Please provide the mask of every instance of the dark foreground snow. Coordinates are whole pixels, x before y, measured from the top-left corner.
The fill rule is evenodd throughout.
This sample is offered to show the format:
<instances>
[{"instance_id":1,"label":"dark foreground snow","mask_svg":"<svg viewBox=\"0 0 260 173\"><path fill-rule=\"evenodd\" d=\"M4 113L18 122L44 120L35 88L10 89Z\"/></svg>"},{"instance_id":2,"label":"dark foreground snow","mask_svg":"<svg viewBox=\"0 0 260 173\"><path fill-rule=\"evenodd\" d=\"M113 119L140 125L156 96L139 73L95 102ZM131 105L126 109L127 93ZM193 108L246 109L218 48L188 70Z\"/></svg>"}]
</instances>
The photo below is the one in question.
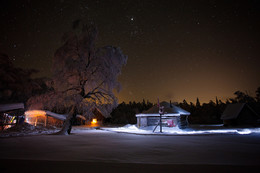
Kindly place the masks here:
<instances>
[{"instance_id":1,"label":"dark foreground snow","mask_svg":"<svg viewBox=\"0 0 260 173\"><path fill-rule=\"evenodd\" d=\"M3 131L0 131L0 138L5 137L10 137L27 136L36 135L51 134L59 131L61 129L54 126L50 126L46 127L43 125L39 125L35 126L27 123L25 123L15 126Z\"/></svg>"},{"instance_id":2,"label":"dark foreground snow","mask_svg":"<svg viewBox=\"0 0 260 173\"><path fill-rule=\"evenodd\" d=\"M253 172L260 168L260 134L254 133L245 135L235 134L189 135L173 135L169 136L159 135L142 135L119 133L103 130L87 129L74 129L72 135L68 136L46 135L0 138L0 161L1 167L4 172L17 172L17 170L24 172L100 172Z\"/></svg>"}]
</instances>

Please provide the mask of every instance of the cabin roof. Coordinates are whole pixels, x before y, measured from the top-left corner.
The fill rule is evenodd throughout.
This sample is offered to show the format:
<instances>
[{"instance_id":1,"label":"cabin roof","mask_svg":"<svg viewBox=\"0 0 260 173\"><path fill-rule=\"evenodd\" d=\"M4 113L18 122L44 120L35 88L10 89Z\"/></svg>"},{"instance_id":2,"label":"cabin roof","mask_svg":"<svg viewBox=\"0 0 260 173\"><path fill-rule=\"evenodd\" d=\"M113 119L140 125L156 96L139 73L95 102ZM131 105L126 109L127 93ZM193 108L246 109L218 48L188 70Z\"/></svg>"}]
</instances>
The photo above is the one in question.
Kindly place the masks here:
<instances>
[{"instance_id":1,"label":"cabin roof","mask_svg":"<svg viewBox=\"0 0 260 173\"><path fill-rule=\"evenodd\" d=\"M241 112L245 105L245 103L238 103L234 104L228 104L221 117L221 119L225 120L226 119L236 119L238 116L240 112Z\"/></svg>"},{"instance_id":2,"label":"cabin roof","mask_svg":"<svg viewBox=\"0 0 260 173\"><path fill-rule=\"evenodd\" d=\"M160 103L160 106L164 106L164 114L174 114L178 115L176 114L183 115L190 115L190 112L187 111L179 107L164 101ZM154 106L146 111L142 112L142 114L159 114L159 109L157 105Z\"/></svg>"},{"instance_id":3,"label":"cabin roof","mask_svg":"<svg viewBox=\"0 0 260 173\"><path fill-rule=\"evenodd\" d=\"M245 108L249 109L252 113L259 117L259 116L250 106L245 103L235 103L233 104L228 104L221 117L222 120L232 119L236 119L239 115L241 111Z\"/></svg>"},{"instance_id":4,"label":"cabin roof","mask_svg":"<svg viewBox=\"0 0 260 173\"><path fill-rule=\"evenodd\" d=\"M10 111L20 109L24 109L24 104L22 103L15 103L11 104L0 104L0 112Z\"/></svg>"}]
</instances>

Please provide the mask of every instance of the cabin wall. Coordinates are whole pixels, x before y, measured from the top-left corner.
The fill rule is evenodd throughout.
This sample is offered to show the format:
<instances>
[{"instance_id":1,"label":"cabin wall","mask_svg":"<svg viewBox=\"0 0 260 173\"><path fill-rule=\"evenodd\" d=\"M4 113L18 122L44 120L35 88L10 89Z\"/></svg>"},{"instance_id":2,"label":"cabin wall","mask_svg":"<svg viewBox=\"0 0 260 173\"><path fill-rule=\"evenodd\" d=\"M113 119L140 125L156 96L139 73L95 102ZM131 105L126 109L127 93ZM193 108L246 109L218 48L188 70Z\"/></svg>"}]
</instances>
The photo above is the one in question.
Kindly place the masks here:
<instances>
[{"instance_id":1,"label":"cabin wall","mask_svg":"<svg viewBox=\"0 0 260 173\"><path fill-rule=\"evenodd\" d=\"M137 125L139 128L142 127L146 127L147 125L147 117L137 117Z\"/></svg>"},{"instance_id":2,"label":"cabin wall","mask_svg":"<svg viewBox=\"0 0 260 173\"><path fill-rule=\"evenodd\" d=\"M227 120L223 120L224 127L225 126L236 126L237 124L236 119L225 119Z\"/></svg>"},{"instance_id":3,"label":"cabin wall","mask_svg":"<svg viewBox=\"0 0 260 173\"><path fill-rule=\"evenodd\" d=\"M178 122L178 126L180 129L184 129L188 127L188 116L186 115L180 115Z\"/></svg>"},{"instance_id":4,"label":"cabin wall","mask_svg":"<svg viewBox=\"0 0 260 173\"><path fill-rule=\"evenodd\" d=\"M158 125L159 121L160 121L160 117L147 117L147 126L154 126Z\"/></svg>"},{"instance_id":5,"label":"cabin wall","mask_svg":"<svg viewBox=\"0 0 260 173\"><path fill-rule=\"evenodd\" d=\"M253 126L257 125L257 121L258 119L257 115L254 114L251 110L246 107L242 109L242 110L237 117L238 118L232 119L223 120L224 126Z\"/></svg>"},{"instance_id":6,"label":"cabin wall","mask_svg":"<svg viewBox=\"0 0 260 173\"><path fill-rule=\"evenodd\" d=\"M140 127L155 126L159 124L160 118L161 117L155 116L149 116L151 117L147 116L149 117L137 117L137 125L140 129ZM174 127L178 126L179 122L179 118L177 117L167 117L165 118L166 117L162 118L162 126L167 127Z\"/></svg>"},{"instance_id":7,"label":"cabin wall","mask_svg":"<svg viewBox=\"0 0 260 173\"><path fill-rule=\"evenodd\" d=\"M257 121L258 117L250 110L248 108L244 108L240 113L237 118L236 120L236 124L239 125L253 125L257 123Z\"/></svg>"},{"instance_id":8,"label":"cabin wall","mask_svg":"<svg viewBox=\"0 0 260 173\"><path fill-rule=\"evenodd\" d=\"M43 126L48 125L46 126L51 126L62 127L64 122L65 121L61 120L48 116L47 117L45 116L39 116L37 117L27 117L25 118L27 123L28 123L32 125Z\"/></svg>"}]
</instances>

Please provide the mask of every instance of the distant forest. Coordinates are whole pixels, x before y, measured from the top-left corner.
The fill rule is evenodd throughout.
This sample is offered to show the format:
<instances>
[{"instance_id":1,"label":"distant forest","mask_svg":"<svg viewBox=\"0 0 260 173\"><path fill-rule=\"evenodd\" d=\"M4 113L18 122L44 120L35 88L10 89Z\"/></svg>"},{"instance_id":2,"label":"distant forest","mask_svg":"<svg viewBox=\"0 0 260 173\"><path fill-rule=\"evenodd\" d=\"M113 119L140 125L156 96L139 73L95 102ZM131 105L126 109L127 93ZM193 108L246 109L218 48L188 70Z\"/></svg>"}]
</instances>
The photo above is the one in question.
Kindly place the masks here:
<instances>
[{"instance_id":1,"label":"distant forest","mask_svg":"<svg viewBox=\"0 0 260 173\"><path fill-rule=\"evenodd\" d=\"M255 97L250 96L246 93L237 90L234 94L234 98L229 98L224 102L220 100L216 97L215 101L210 100L208 103L201 104L198 97L195 104L191 102L189 104L185 99L180 103L176 103L176 105L190 112L191 114L188 119L190 124L218 124L223 122L220 118L227 105L233 103L246 103L255 111L260 115L260 87L258 87L255 93L256 93ZM124 102L118 105L118 107L113 110L109 118L105 119L105 123L118 124L136 124L136 119L135 115L149 109L156 104L144 100L141 102L132 102L126 103Z\"/></svg>"}]
</instances>

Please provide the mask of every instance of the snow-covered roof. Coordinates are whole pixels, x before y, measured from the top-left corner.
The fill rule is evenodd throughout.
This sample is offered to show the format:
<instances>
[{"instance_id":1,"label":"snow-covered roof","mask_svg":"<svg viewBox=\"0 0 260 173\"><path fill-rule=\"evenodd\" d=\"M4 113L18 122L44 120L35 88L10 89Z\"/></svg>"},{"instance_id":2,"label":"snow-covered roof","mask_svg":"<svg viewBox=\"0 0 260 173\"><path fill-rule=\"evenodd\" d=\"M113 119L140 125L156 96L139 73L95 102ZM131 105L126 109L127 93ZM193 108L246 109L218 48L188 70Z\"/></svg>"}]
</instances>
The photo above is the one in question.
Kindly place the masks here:
<instances>
[{"instance_id":1,"label":"snow-covered roof","mask_svg":"<svg viewBox=\"0 0 260 173\"><path fill-rule=\"evenodd\" d=\"M226 108L221 116L222 121L223 120L232 119L236 119L240 113L245 107L249 109L252 113L259 117L260 117L250 106L245 103L236 103L232 104L228 104Z\"/></svg>"},{"instance_id":2,"label":"snow-covered roof","mask_svg":"<svg viewBox=\"0 0 260 173\"><path fill-rule=\"evenodd\" d=\"M241 112L245 105L245 103L238 103L234 104L228 104L221 117L221 119L225 120L228 119L233 119L237 118L240 112Z\"/></svg>"},{"instance_id":3,"label":"snow-covered roof","mask_svg":"<svg viewBox=\"0 0 260 173\"><path fill-rule=\"evenodd\" d=\"M136 114L136 117L157 117L158 116L159 118L160 114L159 113L155 114L146 114L140 113L142 114ZM180 114L175 113L172 113L168 114L164 114L163 117L169 117L176 116L180 116Z\"/></svg>"},{"instance_id":4,"label":"snow-covered roof","mask_svg":"<svg viewBox=\"0 0 260 173\"><path fill-rule=\"evenodd\" d=\"M68 115L66 114L59 114L48 111L46 111L46 114L54 118L62 120L65 120ZM76 115L77 118L82 118L80 119L86 120L86 118L84 116L80 115Z\"/></svg>"},{"instance_id":5,"label":"snow-covered roof","mask_svg":"<svg viewBox=\"0 0 260 173\"><path fill-rule=\"evenodd\" d=\"M24 104L22 103L15 103L11 104L1 104L0 107L0 112L3 112L13 110L20 109L24 109Z\"/></svg>"},{"instance_id":6,"label":"snow-covered roof","mask_svg":"<svg viewBox=\"0 0 260 173\"><path fill-rule=\"evenodd\" d=\"M57 119L62 120L64 121L68 115L66 114L58 114L50 111L38 110L37 111L45 112L45 114L52 117ZM33 112L37 110L28 110L30 111L26 111L25 114L26 116L30 116L30 115L35 113ZM77 118L82 118L80 119L86 120L86 118L84 116L80 115L76 115Z\"/></svg>"},{"instance_id":7,"label":"snow-covered roof","mask_svg":"<svg viewBox=\"0 0 260 173\"><path fill-rule=\"evenodd\" d=\"M60 120L65 120L67 116L68 115L62 114L60 114L54 113L50 111L45 111L47 115Z\"/></svg>"},{"instance_id":8,"label":"snow-covered roof","mask_svg":"<svg viewBox=\"0 0 260 173\"><path fill-rule=\"evenodd\" d=\"M179 107L164 101L160 103L160 106L164 106L164 114L167 115L177 116L184 115L190 115L190 112L187 111ZM146 111L145 111L141 114L158 114L159 116L159 109L157 105L154 106Z\"/></svg>"}]
</instances>

